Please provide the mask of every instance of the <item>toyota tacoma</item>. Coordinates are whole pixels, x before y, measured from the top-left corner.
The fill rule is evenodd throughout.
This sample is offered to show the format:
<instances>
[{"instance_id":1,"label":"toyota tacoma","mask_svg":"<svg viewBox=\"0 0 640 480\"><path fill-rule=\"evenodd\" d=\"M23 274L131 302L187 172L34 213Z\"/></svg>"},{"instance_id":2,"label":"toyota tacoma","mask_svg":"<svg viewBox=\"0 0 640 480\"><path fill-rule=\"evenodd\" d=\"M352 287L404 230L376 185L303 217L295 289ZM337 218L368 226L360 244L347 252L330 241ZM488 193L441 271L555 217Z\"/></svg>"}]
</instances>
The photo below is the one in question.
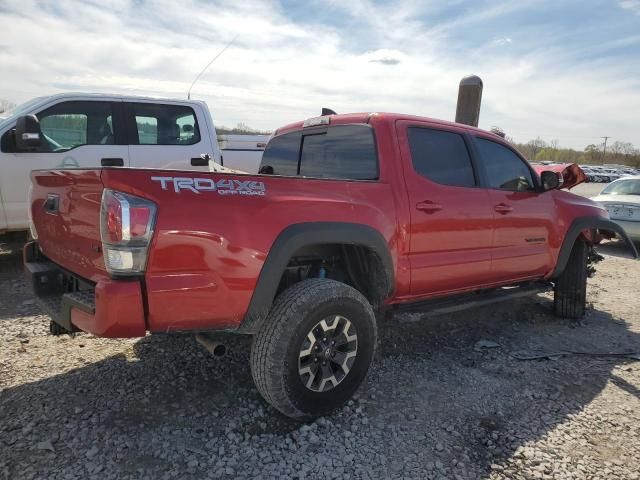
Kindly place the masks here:
<instances>
[{"instance_id":1,"label":"toyota tacoma","mask_svg":"<svg viewBox=\"0 0 640 480\"><path fill-rule=\"evenodd\" d=\"M560 178L554 171L535 172L513 146L497 135L465 125L414 116L378 113L319 116L278 129L268 143L258 175L117 168L33 170L30 204L34 241L24 247L25 268L37 297L52 317L52 334L82 331L105 337L141 337L149 333L190 332L215 338L215 332L230 331L253 336L250 359L253 379L264 399L285 415L299 419L313 418L339 407L352 396L367 374L377 344L377 313L408 308L445 312L549 289L555 291L554 312L562 318L579 318L584 314L589 255L597 238L618 236L627 241L634 256L638 254L621 228L610 220L604 208L587 199L558 189Z\"/></svg>"}]
</instances>

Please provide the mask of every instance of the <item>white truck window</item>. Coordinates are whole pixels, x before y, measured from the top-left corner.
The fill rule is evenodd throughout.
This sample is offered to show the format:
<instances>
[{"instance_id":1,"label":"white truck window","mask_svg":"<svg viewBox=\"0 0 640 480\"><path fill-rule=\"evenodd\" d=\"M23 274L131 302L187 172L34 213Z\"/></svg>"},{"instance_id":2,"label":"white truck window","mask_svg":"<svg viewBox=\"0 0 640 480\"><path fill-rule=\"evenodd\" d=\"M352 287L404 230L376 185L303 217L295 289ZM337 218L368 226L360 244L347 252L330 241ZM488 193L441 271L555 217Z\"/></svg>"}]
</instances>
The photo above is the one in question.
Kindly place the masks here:
<instances>
[{"instance_id":1,"label":"white truck window","mask_svg":"<svg viewBox=\"0 0 640 480\"><path fill-rule=\"evenodd\" d=\"M58 115L50 115L43 118L40 123L42 133L47 137L47 141L56 143L57 145L69 148L80 145L85 145L87 142L87 116L83 114L60 114Z\"/></svg>"},{"instance_id":2,"label":"white truck window","mask_svg":"<svg viewBox=\"0 0 640 480\"><path fill-rule=\"evenodd\" d=\"M43 141L40 152L57 152L69 150L84 145L114 145L111 104L107 102L63 102L37 114L43 135Z\"/></svg>"},{"instance_id":3,"label":"white truck window","mask_svg":"<svg viewBox=\"0 0 640 480\"><path fill-rule=\"evenodd\" d=\"M138 143L141 145L157 145L157 120L155 117L135 116L136 121L138 136Z\"/></svg>"},{"instance_id":4,"label":"white truck window","mask_svg":"<svg viewBox=\"0 0 640 480\"><path fill-rule=\"evenodd\" d=\"M195 113L192 108L185 106L137 103L132 103L131 106L136 124L137 138L132 139L140 145L192 145L200 142L200 133Z\"/></svg>"}]
</instances>

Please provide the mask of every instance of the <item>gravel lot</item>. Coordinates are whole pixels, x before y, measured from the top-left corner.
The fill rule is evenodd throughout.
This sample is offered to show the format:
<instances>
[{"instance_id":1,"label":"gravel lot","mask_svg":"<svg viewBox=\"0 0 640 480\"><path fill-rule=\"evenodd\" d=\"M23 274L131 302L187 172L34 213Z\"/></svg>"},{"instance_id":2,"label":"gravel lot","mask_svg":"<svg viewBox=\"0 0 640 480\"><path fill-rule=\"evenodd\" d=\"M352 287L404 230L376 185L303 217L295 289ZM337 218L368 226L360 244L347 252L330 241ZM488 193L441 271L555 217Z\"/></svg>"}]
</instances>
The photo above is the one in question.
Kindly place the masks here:
<instances>
[{"instance_id":1,"label":"gravel lot","mask_svg":"<svg viewBox=\"0 0 640 480\"><path fill-rule=\"evenodd\" d=\"M0 255L0 478L80 478L309 478L350 478L637 479L640 468L640 361L624 355L552 355L567 350L597 354L640 352L640 263L621 258L622 250L616 245L601 248L606 257L589 287L590 308L585 319L577 324L551 316L551 296L543 295L433 319L426 314L399 315L381 324L381 341L371 374L354 401L332 415L303 426L288 420L266 405L252 384L248 363L249 338L236 336L229 338L230 354L219 361L211 357L189 336L151 336L136 340L105 340L81 333L72 338L48 336L48 318L39 311L21 278L20 257L6 244ZM519 360L514 355L539 351L551 354L549 359Z\"/></svg>"}]
</instances>

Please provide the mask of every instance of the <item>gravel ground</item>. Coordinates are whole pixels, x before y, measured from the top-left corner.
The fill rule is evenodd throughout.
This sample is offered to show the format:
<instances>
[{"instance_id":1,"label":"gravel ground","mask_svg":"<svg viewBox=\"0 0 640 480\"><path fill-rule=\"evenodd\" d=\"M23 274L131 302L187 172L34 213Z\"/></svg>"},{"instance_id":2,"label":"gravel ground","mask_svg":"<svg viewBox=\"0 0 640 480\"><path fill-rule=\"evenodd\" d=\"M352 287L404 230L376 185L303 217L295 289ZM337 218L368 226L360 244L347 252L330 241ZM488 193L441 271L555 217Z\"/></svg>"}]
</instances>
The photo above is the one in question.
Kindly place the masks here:
<instances>
[{"instance_id":1,"label":"gravel ground","mask_svg":"<svg viewBox=\"0 0 640 480\"><path fill-rule=\"evenodd\" d=\"M22 279L19 255L5 250L0 256L0 479L173 478L321 478L586 479L637 479L640 468L640 362L629 357L598 355L553 356L560 350L601 353L640 352L640 298L637 293L640 264L620 257L622 250L616 245L602 248L606 258L589 284L589 312L582 322L563 321L551 315L551 296L543 295L431 319L427 313L398 315L380 326L381 341L371 373L353 402L331 415L302 426L281 416L261 399L253 385L248 365L249 338L229 336L230 355L220 360L212 358L189 336L152 336L131 340L107 340L80 333L74 337L49 337L48 318L40 312ZM517 352L547 352L551 359L516 360Z\"/></svg>"}]
</instances>

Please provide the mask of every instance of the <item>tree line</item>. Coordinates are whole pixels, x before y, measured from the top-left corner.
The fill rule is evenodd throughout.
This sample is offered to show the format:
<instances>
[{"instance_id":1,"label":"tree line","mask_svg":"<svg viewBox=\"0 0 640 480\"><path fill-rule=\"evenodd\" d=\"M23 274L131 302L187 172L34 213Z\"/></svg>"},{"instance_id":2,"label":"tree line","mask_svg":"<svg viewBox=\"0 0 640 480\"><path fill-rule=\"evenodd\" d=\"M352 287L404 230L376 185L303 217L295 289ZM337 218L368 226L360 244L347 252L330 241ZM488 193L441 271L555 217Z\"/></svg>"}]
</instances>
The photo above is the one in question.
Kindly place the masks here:
<instances>
[{"instance_id":1,"label":"tree line","mask_svg":"<svg viewBox=\"0 0 640 480\"><path fill-rule=\"evenodd\" d=\"M226 134L255 135L268 135L272 133L272 131L266 130L262 130L253 128L241 122L236 125L236 127L216 126L216 133L222 135Z\"/></svg>"},{"instance_id":2,"label":"tree line","mask_svg":"<svg viewBox=\"0 0 640 480\"><path fill-rule=\"evenodd\" d=\"M640 169L640 150L629 142L617 141L606 144L606 152L603 143L587 145L582 151L559 146L558 139L547 142L538 137L525 143L516 142L508 136L498 127L492 127L491 131L505 138L511 143L530 161L550 161L560 163L571 163L597 165L612 164L625 165Z\"/></svg>"}]
</instances>

